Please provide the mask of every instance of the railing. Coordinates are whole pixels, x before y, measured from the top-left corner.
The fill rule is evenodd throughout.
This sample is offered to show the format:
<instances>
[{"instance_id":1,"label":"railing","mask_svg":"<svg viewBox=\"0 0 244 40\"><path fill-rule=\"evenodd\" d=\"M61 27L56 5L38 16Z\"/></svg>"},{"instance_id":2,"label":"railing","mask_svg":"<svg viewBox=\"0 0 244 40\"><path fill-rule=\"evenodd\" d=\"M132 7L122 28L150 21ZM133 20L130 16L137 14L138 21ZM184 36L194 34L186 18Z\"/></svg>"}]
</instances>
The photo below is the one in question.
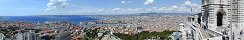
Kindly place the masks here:
<instances>
[{"instance_id":1,"label":"railing","mask_svg":"<svg viewBox=\"0 0 244 40\"><path fill-rule=\"evenodd\" d=\"M197 29L197 27L200 27L200 25L198 25L193 22L187 22L187 23L190 27L191 29L197 32L198 31L200 33L198 33L200 37L200 39L203 39L203 35L200 34L202 34L200 30L199 31L200 28ZM221 37L223 35L221 33L208 29L205 30L205 31L213 35L215 36L213 37Z\"/></svg>"},{"instance_id":2,"label":"railing","mask_svg":"<svg viewBox=\"0 0 244 40\"><path fill-rule=\"evenodd\" d=\"M202 34L200 30L198 30L200 37L200 39L203 39L203 36L200 34Z\"/></svg>"},{"instance_id":3,"label":"railing","mask_svg":"<svg viewBox=\"0 0 244 40\"><path fill-rule=\"evenodd\" d=\"M222 34L212 30L209 29L205 30L214 34L218 34L215 36L221 36Z\"/></svg>"}]
</instances>

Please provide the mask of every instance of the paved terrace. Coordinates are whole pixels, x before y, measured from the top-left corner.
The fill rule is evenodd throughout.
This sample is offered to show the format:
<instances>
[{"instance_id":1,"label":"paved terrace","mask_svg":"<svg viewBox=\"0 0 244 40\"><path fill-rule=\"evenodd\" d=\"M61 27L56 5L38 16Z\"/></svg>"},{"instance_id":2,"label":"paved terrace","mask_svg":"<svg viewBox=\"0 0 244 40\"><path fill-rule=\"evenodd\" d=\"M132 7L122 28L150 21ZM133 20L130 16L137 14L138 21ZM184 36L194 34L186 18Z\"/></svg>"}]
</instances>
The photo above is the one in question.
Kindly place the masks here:
<instances>
[{"instance_id":1,"label":"paved terrace","mask_svg":"<svg viewBox=\"0 0 244 40\"><path fill-rule=\"evenodd\" d=\"M199 33L201 37L201 39L206 39L215 37L219 37L223 35L222 34L216 31L215 31L208 29L204 29L200 27L200 25L193 22L187 22L187 26L188 24L192 30L193 29L195 31L199 31Z\"/></svg>"}]
</instances>

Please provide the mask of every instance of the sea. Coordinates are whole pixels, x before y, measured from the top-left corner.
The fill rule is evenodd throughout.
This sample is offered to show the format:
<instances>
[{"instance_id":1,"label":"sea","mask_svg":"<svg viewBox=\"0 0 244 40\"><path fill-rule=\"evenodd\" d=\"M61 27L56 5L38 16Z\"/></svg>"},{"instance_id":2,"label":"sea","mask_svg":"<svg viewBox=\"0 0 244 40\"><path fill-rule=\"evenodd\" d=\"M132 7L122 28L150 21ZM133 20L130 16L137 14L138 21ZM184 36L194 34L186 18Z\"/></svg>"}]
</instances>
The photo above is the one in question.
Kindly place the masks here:
<instances>
[{"instance_id":1,"label":"sea","mask_svg":"<svg viewBox=\"0 0 244 40\"><path fill-rule=\"evenodd\" d=\"M74 24L79 24L81 22L85 22L94 21L98 20L98 19L85 16L77 16L71 15L73 16L65 15L46 15L42 16L0 16L0 21L5 21L12 22L23 21L36 23L40 22L38 23L43 23L48 21L52 21L50 22L55 21L70 22Z\"/></svg>"}]
</instances>

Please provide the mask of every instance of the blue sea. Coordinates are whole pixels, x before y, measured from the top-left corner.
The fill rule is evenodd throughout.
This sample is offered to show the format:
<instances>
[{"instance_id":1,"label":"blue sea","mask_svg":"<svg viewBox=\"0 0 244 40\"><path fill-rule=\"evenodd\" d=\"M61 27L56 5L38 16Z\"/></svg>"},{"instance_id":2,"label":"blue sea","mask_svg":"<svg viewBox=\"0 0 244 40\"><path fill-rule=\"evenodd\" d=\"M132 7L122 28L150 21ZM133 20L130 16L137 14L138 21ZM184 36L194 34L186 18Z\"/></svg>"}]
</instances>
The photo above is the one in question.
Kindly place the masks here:
<instances>
[{"instance_id":1,"label":"blue sea","mask_svg":"<svg viewBox=\"0 0 244 40\"><path fill-rule=\"evenodd\" d=\"M98 20L98 19L93 18L84 16L77 16L71 15L73 16L65 15L54 15L48 16L50 15L46 16L2 16L0 17L0 21L7 21L11 22L22 21L35 22L33 23L37 22L35 23L39 22L44 23L42 22L53 21L66 21L70 22L74 24L79 24L81 21L86 22Z\"/></svg>"}]
</instances>

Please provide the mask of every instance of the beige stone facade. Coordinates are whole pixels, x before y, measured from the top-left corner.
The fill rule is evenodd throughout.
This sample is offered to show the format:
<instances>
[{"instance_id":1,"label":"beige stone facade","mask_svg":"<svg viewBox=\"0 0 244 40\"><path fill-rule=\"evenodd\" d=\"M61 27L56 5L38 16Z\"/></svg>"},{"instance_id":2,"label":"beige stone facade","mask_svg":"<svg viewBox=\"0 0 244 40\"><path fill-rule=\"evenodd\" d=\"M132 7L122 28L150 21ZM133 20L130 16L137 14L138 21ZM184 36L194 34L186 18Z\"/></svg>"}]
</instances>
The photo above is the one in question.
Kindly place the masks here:
<instances>
[{"instance_id":1,"label":"beige stone facade","mask_svg":"<svg viewBox=\"0 0 244 40\"><path fill-rule=\"evenodd\" d=\"M202 13L203 17L202 15L201 20L204 20L201 22L205 28L218 31L221 32L222 30L226 30L224 28L228 29L229 30L231 30L230 27L232 27L232 32L230 31L229 32L228 34L233 34L235 35L232 35L234 39L235 40L239 40L243 39L240 37L243 37L243 33L241 32L244 28L244 0L202 0ZM233 25L230 25L231 24ZM220 29L221 28L223 29Z\"/></svg>"}]
</instances>

